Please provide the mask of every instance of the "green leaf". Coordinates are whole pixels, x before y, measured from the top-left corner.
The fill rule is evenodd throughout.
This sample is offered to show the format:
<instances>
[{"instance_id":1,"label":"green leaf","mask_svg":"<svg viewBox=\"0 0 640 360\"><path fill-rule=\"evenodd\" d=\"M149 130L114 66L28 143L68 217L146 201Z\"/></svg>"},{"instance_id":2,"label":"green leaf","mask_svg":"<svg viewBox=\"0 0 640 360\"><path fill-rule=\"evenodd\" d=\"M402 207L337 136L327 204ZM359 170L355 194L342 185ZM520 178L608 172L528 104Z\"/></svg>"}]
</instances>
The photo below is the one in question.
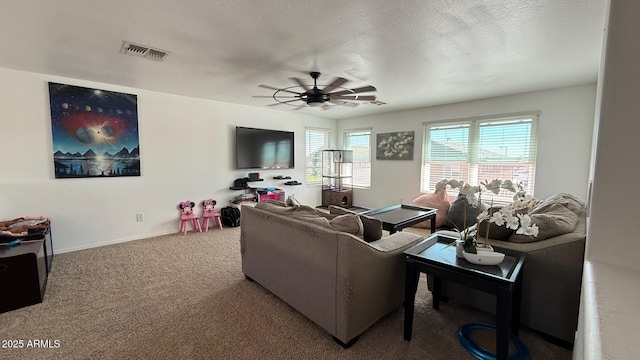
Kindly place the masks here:
<instances>
[{"instance_id":1,"label":"green leaf","mask_svg":"<svg viewBox=\"0 0 640 360\"><path fill-rule=\"evenodd\" d=\"M464 251L468 253L477 254L477 251L475 246L471 243L465 242L463 246Z\"/></svg>"}]
</instances>

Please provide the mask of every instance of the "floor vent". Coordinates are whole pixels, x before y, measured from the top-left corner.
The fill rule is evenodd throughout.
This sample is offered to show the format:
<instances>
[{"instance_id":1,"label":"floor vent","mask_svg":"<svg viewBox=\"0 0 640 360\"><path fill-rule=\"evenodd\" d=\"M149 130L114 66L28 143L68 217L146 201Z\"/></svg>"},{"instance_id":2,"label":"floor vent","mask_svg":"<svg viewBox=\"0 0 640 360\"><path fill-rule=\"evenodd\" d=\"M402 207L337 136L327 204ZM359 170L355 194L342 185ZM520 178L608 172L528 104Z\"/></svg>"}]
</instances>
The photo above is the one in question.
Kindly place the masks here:
<instances>
[{"instance_id":1,"label":"floor vent","mask_svg":"<svg viewBox=\"0 0 640 360\"><path fill-rule=\"evenodd\" d=\"M124 54L136 57L144 58L161 62L165 60L170 54L170 52L164 50L156 49L147 46L134 43L126 41L123 41L122 46L120 52Z\"/></svg>"}]
</instances>

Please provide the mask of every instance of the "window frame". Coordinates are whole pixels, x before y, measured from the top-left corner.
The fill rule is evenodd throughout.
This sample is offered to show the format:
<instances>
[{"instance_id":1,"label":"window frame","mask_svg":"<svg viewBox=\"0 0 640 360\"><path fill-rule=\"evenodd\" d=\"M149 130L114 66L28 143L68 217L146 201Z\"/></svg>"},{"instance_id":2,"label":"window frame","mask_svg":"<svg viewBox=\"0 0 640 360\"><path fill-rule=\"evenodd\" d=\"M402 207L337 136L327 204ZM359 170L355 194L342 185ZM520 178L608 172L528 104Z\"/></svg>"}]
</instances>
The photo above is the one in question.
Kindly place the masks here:
<instances>
[{"instance_id":1,"label":"window frame","mask_svg":"<svg viewBox=\"0 0 640 360\"><path fill-rule=\"evenodd\" d=\"M423 122L423 133L420 188L423 193L435 192L435 183L429 185L429 180L431 176L431 167L426 165L437 163L430 158L432 142L431 137L433 128L460 127L467 127L466 159L442 161L443 167L447 166L453 168L457 165L461 170L456 174L450 171L451 178L443 174L443 178L467 181L473 185L479 185L480 181L493 179L479 179L482 166L519 166L528 167L527 177L528 183L525 189L528 195L534 196L535 186L535 175L537 164L538 127L540 112L523 112L519 113L505 114L446 120L431 122ZM492 162L482 158L480 150L482 143L480 137L481 129L487 129L492 126L509 125L507 124L530 123L530 131L527 145L523 145L527 150L527 156L523 159L510 161L505 146L505 154L503 158ZM508 198L514 194L504 192L495 197L495 203L500 204L509 203ZM449 197L457 196L457 191L449 191ZM462 177L466 166L467 178ZM500 178L504 180L515 180L513 179ZM489 194L489 198L494 197Z\"/></svg>"},{"instance_id":2,"label":"window frame","mask_svg":"<svg viewBox=\"0 0 640 360\"><path fill-rule=\"evenodd\" d=\"M322 186L322 172L323 168L322 153L323 150L331 149L331 139L332 131L331 129L312 127L305 127L305 181L307 185L318 186ZM319 154L316 158L318 166L309 166L310 155L308 154L309 150L309 133L320 133L324 134L325 138L324 144L320 148L316 150ZM315 169L318 177L318 181L309 181L310 175L314 176L309 171Z\"/></svg>"},{"instance_id":3,"label":"window frame","mask_svg":"<svg viewBox=\"0 0 640 360\"><path fill-rule=\"evenodd\" d=\"M354 150L352 167L352 179L345 179L344 184L350 185L354 188L365 189L371 189L372 156L372 128L358 128L356 129L347 129L343 130L343 144L342 148L345 150ZM369 139L367 147L367 152L368 160L360 162L357 160L359 156L355 150L350 148L347 146L349 137L357 135L362 133L367 135ZM358 163L368 164L368 169L358 166ZM355 181L363 177L367 179L364 182Z\"/></svg>"}]
</instances>

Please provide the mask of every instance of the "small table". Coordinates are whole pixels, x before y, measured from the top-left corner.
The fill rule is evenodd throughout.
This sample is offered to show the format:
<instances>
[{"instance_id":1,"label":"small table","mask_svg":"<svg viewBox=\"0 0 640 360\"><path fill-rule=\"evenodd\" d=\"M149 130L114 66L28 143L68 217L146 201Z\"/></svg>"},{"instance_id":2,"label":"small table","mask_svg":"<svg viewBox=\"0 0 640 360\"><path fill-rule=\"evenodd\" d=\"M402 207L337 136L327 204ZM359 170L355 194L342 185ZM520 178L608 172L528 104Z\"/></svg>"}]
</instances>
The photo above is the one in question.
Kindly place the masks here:
<instances>
[{"instance_id":1,"label":"small table","mask_svg":"<svg viewBox=\"0 0 640 360\"><path fill-rule=\"evenodd\" d=\"M498 360L508 359L510 331L517 336L519 329L522 272L522 268L526 255L516 251L495 247L495 250L506 254L504 260L498 265L476 265L456 257L455 246L447 246L457 238L436 233L412 247L404 251L406 259L405 305L404 340L411 341L415 297L420 271L434 276L433 297L433 308L438 310L440 297L441 280L453 281L472 288L495 295L497 299L496 316L496 352Z\"/></svg>"},{"instance_id":2,"label":"small table","mask_svg":"<svg viewBox=\"0 0 640 360\"><path fill-rule=\"evenodd\" d=\"M437 209L408 205L404 205L397 204L360 213L382 221L382 228L392 234L405 228L430 219L431 221L431 233L435 232L436 224L435 226Z\"/></svg>"}]
</instances>

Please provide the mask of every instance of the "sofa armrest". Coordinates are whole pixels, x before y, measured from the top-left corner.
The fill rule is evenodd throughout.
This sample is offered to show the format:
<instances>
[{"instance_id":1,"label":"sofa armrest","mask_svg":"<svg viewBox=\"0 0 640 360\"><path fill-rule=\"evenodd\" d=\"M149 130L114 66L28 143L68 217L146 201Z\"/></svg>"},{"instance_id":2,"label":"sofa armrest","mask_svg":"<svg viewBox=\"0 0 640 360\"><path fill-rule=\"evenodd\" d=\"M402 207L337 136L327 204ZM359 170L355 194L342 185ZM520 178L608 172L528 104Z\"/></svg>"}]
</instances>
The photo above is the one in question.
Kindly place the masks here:
<instances>
[{"instance_id":1,"label":"sofa armrest","mask_svg":"<svg viewBox=\"0 0 640 360\"><path fill-rule=\"evenodd\" d=\"M385 252L393 251L404 247L408 244L415 244L419 240L423 239L423 237L419 235L411 233L405 232L397 232L393 234L369 243L373 247Z\"/></svg>"},{"instance_id":2,"label":"sofa armrest","mask_svg":"<svg viewBox=\"0 0 640 360\"><path fill-rule=\"evenodd\" d=\"M390 311L402 304L404 297L405 269L405 257L403 252L423 239L423 237L415 234L400 232L370 243L345 236L339 236L338 244L336 304L336 337L345 343L357 336Z\"/></svg>"}]
</instances>

